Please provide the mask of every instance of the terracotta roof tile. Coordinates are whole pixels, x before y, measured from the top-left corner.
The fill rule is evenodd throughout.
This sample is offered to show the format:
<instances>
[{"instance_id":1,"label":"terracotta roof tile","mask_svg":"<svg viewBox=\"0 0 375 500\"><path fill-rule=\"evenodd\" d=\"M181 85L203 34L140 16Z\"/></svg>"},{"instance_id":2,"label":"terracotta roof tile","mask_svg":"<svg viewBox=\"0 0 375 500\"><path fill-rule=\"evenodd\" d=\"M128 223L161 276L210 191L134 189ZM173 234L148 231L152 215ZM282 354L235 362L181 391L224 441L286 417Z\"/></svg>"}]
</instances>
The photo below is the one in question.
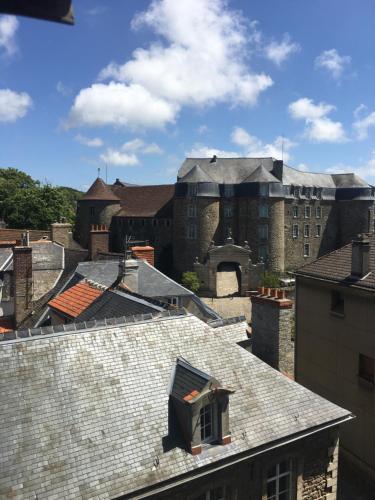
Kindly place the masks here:
<instances>
[{"instance_id":1,"label":"terracotta roof tile","mask_svg":"<svg viewBox=\"0 0 375 500\"><path fill-rule=\"evenodd\" d=\"M4 318L0 318L0 334L2 334L8 332L13 331L13 322L11 318L2 317Z\"/></svg>"},{"instance_id":2,"label":"terracotta roof tile","mask_svg":"<svg viewBox=\"0 0 375 500\"><path fill-rule=\"evenodd\" d=\"M57 310L74 318L78 317L88 307L99 297L104 293L104 292L85 282L79 282L78 284L70 288L49 302L48 305Z\"/></svg>"}]
</instances>

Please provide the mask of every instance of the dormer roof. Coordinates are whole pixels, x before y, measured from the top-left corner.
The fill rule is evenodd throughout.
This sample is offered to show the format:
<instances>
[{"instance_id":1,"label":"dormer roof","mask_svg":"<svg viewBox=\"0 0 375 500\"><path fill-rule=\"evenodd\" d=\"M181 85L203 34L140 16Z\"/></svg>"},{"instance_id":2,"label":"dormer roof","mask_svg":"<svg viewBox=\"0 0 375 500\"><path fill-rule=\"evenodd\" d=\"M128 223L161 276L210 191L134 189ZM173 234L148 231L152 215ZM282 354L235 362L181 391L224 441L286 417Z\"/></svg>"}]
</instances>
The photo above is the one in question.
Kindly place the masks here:
<instances>
[{"instance_id":1,"label":"dormer roof","mask_svg":"<svg viewBox=\"0 0 375 500\"><path fill-rule=\"evenodd\" d=\"M272 182L280 182L277 178L268 171L263 165L259 165L251 174L242 181L242 183L261 182L267 183Z\"/></svg>"},{"instance_id":2,"label":"dormer roof","mask_svg":"<svg viewBox=\"0 0 375 500\"><path fill-rule=\"evenodd\" d=\"M182 176L181 182L189 182L193 183L206 182L215 182L213 178L202 169L199 164L195 164L191 169L183 178Z\"/></svg>"},{"instance_id":3,"label":"dormer roof","mask_svg":"<svg viewBox=\"0 0 375 500\"><path fill-rule=\"evenodd\" d=\"M181 358L177 358L175 370L172 382L171 392L171 396L178 400L188 402L200 395L209 384L211 383L217 382L213 377L194 367L188 362Z\"/></svg>"},{"instance_id":4,"label":"dormer roof","mask_svg":"<svg viewBox=\"0 0 375 500\"><path fill-rule=\"evenodd\" d=\"M120 201L120 198L116 195L113 192L108 185L104 183L102 179L98 177L91 186L87 192L83 195L82 200L92 200L115 201Z\"/></svg>"}]
</instances>

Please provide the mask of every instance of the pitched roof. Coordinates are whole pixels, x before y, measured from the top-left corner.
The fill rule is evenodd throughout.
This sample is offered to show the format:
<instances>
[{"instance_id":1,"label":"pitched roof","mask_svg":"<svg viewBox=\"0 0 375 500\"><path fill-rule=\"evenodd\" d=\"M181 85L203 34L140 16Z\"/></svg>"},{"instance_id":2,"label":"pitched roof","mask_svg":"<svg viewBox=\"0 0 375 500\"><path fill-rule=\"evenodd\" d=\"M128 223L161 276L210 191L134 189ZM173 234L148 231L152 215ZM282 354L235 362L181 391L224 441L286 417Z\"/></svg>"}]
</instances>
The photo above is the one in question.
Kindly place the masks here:
<instances>
[{"instance_id":1,"label":"pitched roof","mask_svg":"<svg viewBox=\"0 0 375 500\"><path fill-rule=\"evenodd\" d=\"M107 290L93 302L77 317L77 321L88 321L93 319L98 320L106 318L113 318L123 316L128 316L159 312L164 310L164 308L151 303L144 299L139 298L119 290Z\"/></svg>"},{"instance_id":2,"label":"pitched roof","mask_svg":"<svg viewBox=\"0 0 375 500\"><path fill-rule=\"evenodd\" d=\"M303 266L297 271L297 275L314 277L340 283L348 286L375 289L375 234L369 235L370 249L370 272L364 278L354 279L351 276L352 244L351 243L342 247L341 248L321 257L313 262Z\"/></svg>"},{"instance_id":3,"label":"pitched roof","mask_svg":"<svg viewBox=\"0 0 375 500\"><path fill-rule=\"evenodd\" d=\"M247 178L242 181L243 183L260 182L281 182L273 175L262 165L260 165L257 169L252 172Z\"/></svg>"},{"instance_id":4,"label":"pitched roof","mask_svg":"<svg viewBox=\"0 0 375 500\"><path fill-rule=\"evenodd\" d=\"M79 498L116 498L125 495L135 497L140 489L164 486L167 481L172 485L183 475L193 477L202 468L220 466L250 456L262 446L266 449L276 442L280 445L292 438L301 438L313 428L336 424L349 418L351 414L285 377L242 348L234 345L194 316L188 315L180 317L169 316L151 320L108 326L99 326L73 333L46 334L0 342L0 364L3 370L0 379L1 411L0 441L3 451L1 480L2 490L10 496L18 492L20 475L23 483L22 498L40 497L74 499ZM192 365L235 391L231 397L229 414L232 444L204 448L199 456L191 455L172 441L166 450L164 446L168 433L168 389L177 357L183 357Z\"/></svg>"},{"instance_id":5,"label":"pitched roof","mask_svg":"<svg viewBox=\"0 0 375 500\"><path fill-rule=\"evenodd\" d=\"M193 167L186 175L181 178L181 182L191 182L195 183L202 182L214 182L213 178L203 170L201 166L197 164L193 166Z\"/></svg>"},{"instance_id":6,"label":"pitched roof","mask_svg":"<svg viewBox=\"0 0 375 500\"><path fill-rule=\"evenodd\" d=\"M211 376L196 368L182 358L177 358L176 365L172 382L171 393L172 396L181 401L190 399L201 393L208 383L212 378Z\"/></svg>"},{"instance_id":7,"label":"pitched roof","mask_svg":"<svg viewBox=\"0 0 375 500\"><path fill-rule=\"evenodd\" d=\"M32 248L32 258L33 270L60 270L64 268L65 248L59 244L48 240L40 240L38 241L31 241L30 245ZM0 270L8 271L13 269L13 255L12 248L0 248Z\"/></svg>"},{"instance_id":8,"label":"pitched roof","mask_svg":"<svg viewBox=\"0 0 375 500\"><path fill-rule=\"evenodd\" d=\"M102 179L98 177L94 182L86 193L82 196L81 200L95 200L112 201L116 201L120 199L115 195L111 189Z\"/></svg>"},{"instance_id":9,"label":"pitched roof","mask_svg":"<svg viewBox=\"0 0 375 500\"><path fill-rule=\"evenodd\" d=\"M18 229L0 228L0 241L8 241L21 240L22 234L28 231L29 235L30 241L36 241L45 238L51 239L51 230L38 230Z\"/></svg>"},{"instance_id":10,"label":"pitched roof","mask_svg":"<svg viewBox=\"0 0 375 500\"><path fill-rule=\"evenodd\" d=\"M14 330L14 326L12 318L6 317L1 317L0 320L0 334L6 333Z\"/></svg>"},{"instance_id":11,"label":"pitched roof","mask_svg":"<svg viewBox=\"0 0 375 500\"><path fill-rule=\"evenodd\" d=\"M155 216L167 218L172 218L172 201L175 189L174 185L160 185L138 186L123 186L113 185L111 188L114 194L121 199L121 210L115 215L130 217L153 217Z\"/></svg>"},{"instance_id":12,"label":"pitched roof","mask_svg":"<svg viewBox=\"0 0 375 500\"><path fill-rule=\"evenodd\" d=\"M48 305L54 309L68 315L73 318L77 317L99 297L103 294L103 290L100 290L86 282L81 282L67 290L48 302Z\"/></svg>"}]
</instances>

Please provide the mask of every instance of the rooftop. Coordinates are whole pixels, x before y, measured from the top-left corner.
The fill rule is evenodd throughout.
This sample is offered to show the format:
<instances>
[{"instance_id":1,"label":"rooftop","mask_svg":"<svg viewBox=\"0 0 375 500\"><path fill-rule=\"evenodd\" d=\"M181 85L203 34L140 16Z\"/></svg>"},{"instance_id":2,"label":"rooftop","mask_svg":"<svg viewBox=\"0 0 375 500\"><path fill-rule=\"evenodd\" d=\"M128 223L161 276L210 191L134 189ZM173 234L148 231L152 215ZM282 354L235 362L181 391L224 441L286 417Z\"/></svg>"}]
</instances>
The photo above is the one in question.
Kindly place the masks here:
<instances>
[{"instance_id":1,"label":"rooftop","mask_svg":"<svg viewBox=\"0 0 375 500\"><path fill-rule=\"evenodd\" d=\"M174 197L174 185L159 185L137 186L120 186L115 184L110 186L113 192L121 201L121 209L117 215L131 217L151 217L172 218L172 207L168 205Z\"/></svg>"},{"instance_id":2,"label":"rooftop","mask_svg":"<svg viewBox=\"0 0 375 500\"><path fill-rule=\"evenodd\" d=\"M61 331L69 327L75 331L47 334L55 327L35 331L35 336L4 341L0 343L0 360L3 375L0 379L1 417L0 436L2 455L1 494L11 496L17 494L22 498L63 498L67 500L79 498L114 498L181 479L181 475L193 476L203 467L215 468L260 452L272 444L302 437L311 431L327 425L333 425L351 418L349 413L283 376L251 354L227 340L225 332L216 331L192 315L176 316L163 313L161 318L101 326L96 322L77 332L77 325L60 325ZM183 358L199 371L207 374L235 391L230 400L230 426L233 442L224 446L206 446L197 457L187 452L175 441L168 441L168 397L171 377L177 358Z\"/></svg>"},{"instance_id":3,"label":"rooftop","mask_svg":"<svg viewBox=\"0 0 375 500\"><path fill-rule=\"evenodd\" d=\"M98 177L94 182L86 193L82 196L81 200L93 200L114 201L119 201L119 199L112 191L108 185L104 183L102 179Z\"/></svg>"},{"instance_id":4,"label":"rooftop","mask_svg":"<svg viewBox=\"0 0 375 500\"><path fill-rule=\"evenodd\" d=\"M81 314L99 297L103 294L103 291L92 285L86 282L79 282L79 283L70 288L48 302L48 305L54 309L73 318L77 317Z\"/></svg>"}]
</instances>

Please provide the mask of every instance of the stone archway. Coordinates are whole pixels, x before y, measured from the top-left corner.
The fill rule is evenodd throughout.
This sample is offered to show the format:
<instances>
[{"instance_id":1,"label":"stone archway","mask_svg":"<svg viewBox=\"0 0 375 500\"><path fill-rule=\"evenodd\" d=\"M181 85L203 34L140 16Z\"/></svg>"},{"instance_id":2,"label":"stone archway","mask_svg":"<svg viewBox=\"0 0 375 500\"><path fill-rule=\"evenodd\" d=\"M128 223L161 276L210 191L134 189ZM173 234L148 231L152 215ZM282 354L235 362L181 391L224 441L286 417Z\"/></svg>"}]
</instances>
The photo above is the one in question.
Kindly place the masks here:
<instances>
[{"instance_id":1,"label":"stone archway","mask_svg":"<svg viewBox=\"0 0 375 500\"><path fill-rule=\"evenodd\" d=\"M216 297L224 297L237 295L241 295L241 272L239 264L235 262L222 261L218 264L216 274Z\"/></svg>"}]
</instances>

